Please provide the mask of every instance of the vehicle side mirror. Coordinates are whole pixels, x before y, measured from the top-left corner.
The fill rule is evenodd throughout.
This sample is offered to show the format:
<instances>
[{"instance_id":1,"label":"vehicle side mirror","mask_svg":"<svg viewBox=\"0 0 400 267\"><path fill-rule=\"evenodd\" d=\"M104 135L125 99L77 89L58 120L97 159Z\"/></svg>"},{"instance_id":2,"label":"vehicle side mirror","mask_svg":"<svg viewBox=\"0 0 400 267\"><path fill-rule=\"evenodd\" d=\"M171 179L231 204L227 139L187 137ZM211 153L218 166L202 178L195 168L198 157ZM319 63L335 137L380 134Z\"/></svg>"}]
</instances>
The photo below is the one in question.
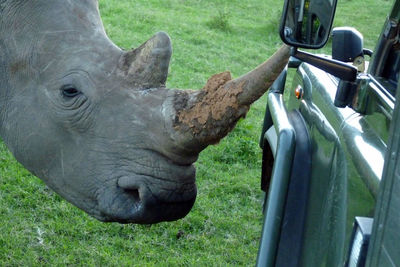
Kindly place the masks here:
<instances>
[{"instance_id":1,"label":"vehicle side mirror","mask_svg":"<svg viewBox=\"0 0 400 267\"><path fill-rule=\"evenodd\" d=\"M282 40L288 45L296 47L316 49L323 47L327 41L331 30L336 8L337 0L285 0L280 27L280 35Z\"/></svg>"}]
</instances>

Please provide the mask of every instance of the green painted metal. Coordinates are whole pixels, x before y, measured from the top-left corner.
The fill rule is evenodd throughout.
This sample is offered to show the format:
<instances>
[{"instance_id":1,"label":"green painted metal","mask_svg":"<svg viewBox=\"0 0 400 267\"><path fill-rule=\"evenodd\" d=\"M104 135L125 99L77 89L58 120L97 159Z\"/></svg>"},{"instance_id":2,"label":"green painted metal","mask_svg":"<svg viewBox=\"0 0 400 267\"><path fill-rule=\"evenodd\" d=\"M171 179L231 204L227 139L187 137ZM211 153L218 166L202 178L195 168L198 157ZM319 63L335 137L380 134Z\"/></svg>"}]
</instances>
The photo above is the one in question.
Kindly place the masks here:
<instances>
[{"instance_id":1,"label":"green painted metal","mask_svg":"<svg viewBox=\"0 0 400 267\"><path fill-rule=\"evenodd\" d=\"M307 208L308 212L305 233L304 247L301 260L302 266L318 266L322 265L337 266L343 262L349 237L351 232L351 227L355 216L366 216L371 214L374 203L374 197L362 178L362 171L369 171L365 167L370 159L363 157L363 152L367 151L366 156L377 150L373 140L378 139L371 128L366 127L361 116L350 108L341 109L333 106L338 80L323 71L304 63L298 69L290 89L288 97L287 105L289 110L299 110L305 121L311 137L313 166L310 187L310 200ZM302 100L298 100L293 94L294 88L299 86L303 88L304 96ZM364 139L359 139L363 132L368 132L372 138ZM359 141L367 142L363 149L356 150ZM370 179L377 180L376 176ZM384 150L384 146L378 148Z\"/></svg>"},{"instance_id":2,"label":"green painted metal","mask_svg":"<svg viewBox=\"0 0 400 267\"><path fill-rule=\"evenodd\" d=\"M335 266L340 265L344 262L355 216L373 216L375 199L383 166L383 160L386 150L385 145L390 117L386 117L385 109L379 109L367 115L362 115L350 108L336 108L333 103L338 82L336 78L316 68L303 63L298 69L292 84L285 101L287 110L281 107L282 103L275 108L270 99L268 103L271 115L285 113L295 109L299 111L307 125L313 144L312 153L313 167L310 188L310 200L307 208L308 212L306 224L304 246L301 262L301 266L318 266L322 265ZM273 248L271 253L264 256L269 259L275 257L276 245L271 244L277 237L270 239L271 234L264 234L263 239L268 238L269 249ZM377 94L372 103L376 106L390 106L390 101ZM302 100L298 100L293 93L293 89L299 86L303 88L304 95ZM281 116L275 115L274 124L280 123ZM272 231L273 227L264 227L264 232ZM257 266L273 266L270 261L266 264ZM259 251L267 251L266 246ZM377 86L375 81L370 87Z\"/></svg>"},{"instance_id":3,"label":"green painted metal","mask_svg":"<svg viewBox=\"0 0 400 267\"><path fill-rule=\"evenodd\" d=\"M379 194L375 216L375 220L367 260L366 266L370 267L377 266L400 266L400 221L399 217L400 199L400 175L399 171L400 161L400 131L398 131L400 124L400 90L398 86L396 101L396 106L394 112L394 117L391 128L389 145L386 157L386 162L382 178L382 183Z\"/></svg>"},{"instance_id":4,"label":"green painted metal","mask_svg":"<svg viewBox=\"0 0 400 267\"><path fill-rule=\"evenodd\" d=\"M335 107L334 102L339 80L320 69L304 63L295 66L296 72L292 77L292 83L285 91L285 97L281 96L283 89L278 93L268 93L268 127L273 122L277 133L291 127L286 115L296 109L304 120L311 140L312 168L310 180L310 188L306 222L304 231L303 250L301 254L300 266L342 266L348 254L353 221L356 216L367 217L375 217L373 237L369 252L368 266L400 266L400 220L398 214L400 207L400 137L398 130L400 124L400 106L393 112L395 104L400 100L399 87L393 86L393 81L389 80L387 71L393 45L398 40L400 25L400 0L396 0L385 24L367 72L358 75L356 96L351 107L341 108ZM273 266L279 242L281 228L280 223L284 210L283 204L287 196L287 186L293 151L289 150L280 154L287 156L284 161L275 162L272 182L257 266ZM300 100L295 97L294 89L301 87L304 93ZM287 147L292 141L279 141ZM283 140L291 140L292 137L282 135ZM386 150L389 143L390 153ZM397 99L393 96L397 90Z\"/></svg>"},{"instance_id":5,"label":"green painted metal","mask_svg":"<svg viewBox=\"0 0 400 267\"><path fill-rule=\"evenodd\" d=\"M398 0L394 1L394 4L391 12L389 18L392 20L394 20L398 22L400 21L400 1L396 1Z\"/></svg>"},{"instance_id":6,"label":"green painted metal","mask_svg":"<svg viewBox=\"0 0 400 267\"><path fill-rule=\"evenodd\" d=\"M257 261L257 266L261 267L268 266L274 266L277 248L279 241L280 231L284 210L291 170L292 160L294 155L295 143L295 132L289 121L283 100L283 96L278 93L270 92L268 95L268 105L270 112L278 137L278 144L277 149L268 198L265 215L261 239Z\"/></svg>"}]
</instances>

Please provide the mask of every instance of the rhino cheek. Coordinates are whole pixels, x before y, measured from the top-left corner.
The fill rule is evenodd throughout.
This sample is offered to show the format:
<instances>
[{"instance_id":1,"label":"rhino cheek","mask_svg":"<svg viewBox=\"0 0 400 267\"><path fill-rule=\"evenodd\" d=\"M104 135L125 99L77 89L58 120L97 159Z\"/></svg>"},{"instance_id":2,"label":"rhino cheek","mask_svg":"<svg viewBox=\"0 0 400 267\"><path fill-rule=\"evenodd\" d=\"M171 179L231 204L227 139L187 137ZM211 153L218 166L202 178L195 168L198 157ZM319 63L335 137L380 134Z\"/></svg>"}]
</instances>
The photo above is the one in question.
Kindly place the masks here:
<instances>
[{"instance_id":1,"label":"rhino cheek","mask_svg":"<svg viewBox=\"0 0 400 267\"><path fill-rule=\"evenodd\" d=\"M81 138L76 139L67 131L55 123L49 114L38 107L41 103L37 98L20 95L20 97L15 97L14 100L24 104L18 110L10 109L7 115L7 119L2 126L1 131L4 141L19 162L31 172L42 180L51 188L59 194L77 206L85 210L91 210L97 204L90 199L95 199L95 194L97 183L84 178L89 176L85 158L87 150L84 145Z\"/></svg>"}]
</instances>

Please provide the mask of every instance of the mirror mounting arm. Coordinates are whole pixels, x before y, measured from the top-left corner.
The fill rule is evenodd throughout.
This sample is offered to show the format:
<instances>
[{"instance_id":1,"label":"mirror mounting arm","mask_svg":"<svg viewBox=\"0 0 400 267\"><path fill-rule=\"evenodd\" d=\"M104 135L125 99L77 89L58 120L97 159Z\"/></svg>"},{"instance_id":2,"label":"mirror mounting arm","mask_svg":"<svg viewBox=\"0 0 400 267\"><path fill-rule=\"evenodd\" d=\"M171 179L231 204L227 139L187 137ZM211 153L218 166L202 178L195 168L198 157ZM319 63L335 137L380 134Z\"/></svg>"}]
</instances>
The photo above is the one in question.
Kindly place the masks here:
<instances>
[{"instance_id":1,"label":"mirror mounting arm","mask_svg":"<svg viewBox=\"0 0 400 267\"><path fill-rule=\"evenodd\" d=\"M340 61L316 55L302 51L300 51L296 48L292 48L291 55L292 56L302 61L317 67L322 70L335 76L344 81L352 82L356 81L358 71L356 67Z\"/></svg>"}]
</instances>

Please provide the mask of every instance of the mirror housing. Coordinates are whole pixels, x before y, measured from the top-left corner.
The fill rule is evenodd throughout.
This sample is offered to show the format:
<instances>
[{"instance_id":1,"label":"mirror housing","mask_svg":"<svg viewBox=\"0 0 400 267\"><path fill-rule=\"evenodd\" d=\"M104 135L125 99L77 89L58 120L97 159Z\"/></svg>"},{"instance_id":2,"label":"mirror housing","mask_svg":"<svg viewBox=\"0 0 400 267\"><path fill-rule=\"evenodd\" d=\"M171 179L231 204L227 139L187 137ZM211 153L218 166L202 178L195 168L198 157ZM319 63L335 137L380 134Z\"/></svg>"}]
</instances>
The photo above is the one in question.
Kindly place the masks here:
<instances>
[{"instance_id":1,"label":"mirror housing","mask_svg":"<svg viewBox=\"0 0 400 267\"><path fill-rule=\"evenodd\" d=\"M348 27L338 27L333 29L332 34L332 58L340 61L347 62L353 62L358 57L363 56L363 37L361 33L354 28Z\"/></svg>"},{"instance_id":2,"label":"mirror housing","mask_svg":"<svg viewBox=\"0 0 400 267\"><path fill-rule=\"evenodd\" d=\"M282 40L287 44L291 46L305 48L318 49L324 46L328 40L331 29L336 8L337 0L285 0L280 26L280 35Z\"/></svg>"}]
</instances>

